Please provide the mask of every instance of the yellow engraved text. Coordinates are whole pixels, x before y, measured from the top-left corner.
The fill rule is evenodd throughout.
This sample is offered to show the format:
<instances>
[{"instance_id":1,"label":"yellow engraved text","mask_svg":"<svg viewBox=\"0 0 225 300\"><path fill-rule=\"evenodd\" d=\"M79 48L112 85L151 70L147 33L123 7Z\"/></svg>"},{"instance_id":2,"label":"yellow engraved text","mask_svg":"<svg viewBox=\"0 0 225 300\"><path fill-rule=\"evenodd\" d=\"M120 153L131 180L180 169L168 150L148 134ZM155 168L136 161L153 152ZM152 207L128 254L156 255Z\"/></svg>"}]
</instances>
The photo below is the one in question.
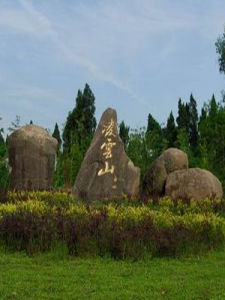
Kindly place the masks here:
<instances>
[{"instance_id":1,"label":"yellow engraved text","mask_svg":"<svg viewBox=\"0 0 225 300\"><path fill-rule=\"evenodd\" d=\"M102 130L102 135L103 133L105 137L112 136L116 137L115 136L115 134L113 132L115 124L115 122L113 120L112 118L108 125L104 125L103 127L105 128Z\"/></svg>"},{"instance_id":2,"label":"yellow engraved text","mask_svg":"<svg viewBox=\"0 0 225 300\"><path fill-rule=\"evenodd\" d=\"M106 142L101 145L101 150L104 150L103 155L106 159L112 158L112 148L117 144L114 142L112 142L111 138L108 138Z\"/></svg>"},{"instance_id":3,"label":"yellow engraved text","mask_svg":"<svg viewBox=\"0 0 225 300\"><path fill-rule=\"evenodd\" d=\"M110 164L112 157L113 159L113 154L112 152L113 148L116 144L117 143L113 141L113 139L116 135L114 133L115 123L112 118L108 124L103 126L102 134L104 135L105 139L104 143L101 146L102 153L105 159L105 164L104 168L100 169L98 172L98 176L100 176L104 175L108 173L113 174L114 180L113 178L113 183L112 188L115 189L117 188L117 178L114 171L115 171L115 167L111 162Z\"/></svg>"},{"instance_id":4,"label":"yellow engraved text","mask_svg":"<svg viewBox=\"0 0 225 300\"><path fill-rule=\"evenodd\" d=\"M109 165L108 161L105 161L105 169L100 169L98 173L98 176L104 175L108 173L109 173L113 174L115 169L114 165L113 164L110 168Z\"/></svg>"}]
</instances>

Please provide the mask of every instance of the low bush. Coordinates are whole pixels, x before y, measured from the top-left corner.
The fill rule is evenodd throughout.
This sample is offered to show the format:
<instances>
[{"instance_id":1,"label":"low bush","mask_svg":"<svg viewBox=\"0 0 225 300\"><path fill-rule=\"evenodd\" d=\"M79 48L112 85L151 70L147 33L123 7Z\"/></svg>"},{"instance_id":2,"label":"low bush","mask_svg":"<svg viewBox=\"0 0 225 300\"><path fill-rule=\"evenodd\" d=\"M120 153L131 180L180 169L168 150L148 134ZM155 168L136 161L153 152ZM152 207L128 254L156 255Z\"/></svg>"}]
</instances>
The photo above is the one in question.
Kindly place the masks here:
<instances>
[{"instance_id":1,"label":"low bush","mask_svg":"<svg viewBox=\"0 0 225 300\"><path fill-rule=\"evenodd\" d=\"M207 199L200 203L181 204L181 202L175 203L168 199L160 200L157 205L150 202L145 205L136 203L123 205L114 204L86 206L80 202L76 202L70 195L52 193L26 193L28 197L17 200L15 194L9 194L9 203L0 204L0 240L2 244L9 248L20 250L25 250L31 255L36 252L49 250L61 242L65 244L70 255L91 255L110 256L121 259L128 257L136 259L146 256L156 256L167 255L176 256L187 253L199 253L206 250L211 249L223 244L225 240L225 219L214 213L215 209L214 204Z\"/></svg>"}]
</instances>

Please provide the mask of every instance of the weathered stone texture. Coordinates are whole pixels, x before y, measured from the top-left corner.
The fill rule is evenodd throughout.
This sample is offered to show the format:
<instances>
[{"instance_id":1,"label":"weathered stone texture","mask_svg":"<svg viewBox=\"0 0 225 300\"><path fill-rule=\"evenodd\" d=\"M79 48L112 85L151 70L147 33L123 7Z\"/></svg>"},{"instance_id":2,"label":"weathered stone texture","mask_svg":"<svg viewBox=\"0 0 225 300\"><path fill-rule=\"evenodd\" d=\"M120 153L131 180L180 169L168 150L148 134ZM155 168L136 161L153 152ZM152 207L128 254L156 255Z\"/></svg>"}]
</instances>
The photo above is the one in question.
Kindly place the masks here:
<instances>
[{"instance_id":1,"label":"weathered stone texture","mask_svg":"<svg viewBox=\"0 0 225 300\"><path fill-rule=\"evenodd\" d=\"M74 193L75 197L82 198L88 201L95 200L108 200L122 198L124 194L130 197L137 197L139 190L140 171L139 168L135 167L132 162L125 153L123 144L118 134L117 125L117 115L115 110L108 108L103 114L91 144L85 156L75 182L74 189Z\"/></svg>"},{"instance_id":2,"label":"weathered stone texture","mask_svg":"<svg viewBox=\"0 0 225 300\"><path fill-rule=\"evenodd\" d=\"M57 148L57 140L49 135L47 131L41 127L31 124L33 125L27 125L13 132L9 138L9 164L12 169L10 176L11 188L18 190L46 190L51 187L55 165L55 160Z\"/></svg>"},{"instance_id":3,"label":"weathered stone texture","mask_svg":"<svg viewBox=\"0 0 225 300\"><path fill-rule=\"evenodd\" d=\"M159 197L163 196L165 191L165 185L168 174L177 170L184 169L188 169L188 158L186 153L178 149L174 148L169 148L160 155L151 165L147 171L144 177L143 184L143 191L144 195L148 196Z\"/></svg>"},{"instance_id":4,"label":"weathered stone texture","mask_svg":"<svg viewBox=\"0 0 225 300\"><path fill-rule=\"evenodd\" d=\"M167 178L165 191L165 195L170 197L175 200L181 199L184 200L191 200L189 199L200 200L206 198L214 199L218 199L222 198L223 193L222 186L221 182L210 172L206 170L197 168L192 168L187 170L179 170L169 174Z\"/></svg>"}]
</instances>

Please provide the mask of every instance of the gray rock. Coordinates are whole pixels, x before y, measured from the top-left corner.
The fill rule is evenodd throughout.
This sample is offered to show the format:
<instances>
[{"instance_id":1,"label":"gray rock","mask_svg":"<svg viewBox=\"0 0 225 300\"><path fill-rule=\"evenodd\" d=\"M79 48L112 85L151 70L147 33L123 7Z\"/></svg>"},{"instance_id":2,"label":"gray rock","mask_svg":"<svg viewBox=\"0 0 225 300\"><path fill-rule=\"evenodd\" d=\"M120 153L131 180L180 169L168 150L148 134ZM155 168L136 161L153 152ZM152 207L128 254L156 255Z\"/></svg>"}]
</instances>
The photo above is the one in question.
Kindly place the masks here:
<instances>
[{"instance_id":1,"label":"gray rock","mask_svg":"<svg viewBox=\"0 0 225 300\"><path fill-rule=\"evenodd\" d=\"M206 170L198 168L192 168L187 170L179 170L169 174L167 178L165 192L166 196L168 196L175 200L181 199L184 200L188 200L192 199L199 200L206 198L214 199L218 199L222 198L223 192L222 185L220 181L210 172Z\"/></svg>"},{"instance_id":2,"label":"gray rock","mask_svg":"<svg viewBox=\"0 0 225 300\"><path fill-rule=\"evenodd\" d=\"M143 192L145 196L151 196L157 198L163 196L165 192L165 185L168 174L177 170L184 169L188 169L188 158L186 153L178 149L174 148L169 148L160 155L151 165L147 171L144 177L143 182Z\"/></svg>"},{"instance_id":3,"label":"gray rock","mask_svg":"<svg viewBox=\"0 0 225 300\"><path fill-rule=\"evenodd\" d=\"M117 126L117 115L115 110L108 108L103 114L91 144L85 156L75 182L74 189L74 193L75 197L82 198L88 201L95 200L109 200L121 198L125 195L129 197L136 197L139 191L140 169L135 166L125 153L123 143L118 135Z\"/></svg>"},{"instance_id":4,"label":"gray rock","mask_svg":"<svg viewBox=\"0 0 225 300\"><path fill-rule=\"evenodd\" d=\"M56 139L50 136L48 132L43 128L32 124L33 125L27 125L13 132L9 138L9 164L12 169L10 176L10 180L11 188L18 190L46 190L50 188L52 183L54 171L57 146L58 143Z\"/></svg>"}]
</instances>

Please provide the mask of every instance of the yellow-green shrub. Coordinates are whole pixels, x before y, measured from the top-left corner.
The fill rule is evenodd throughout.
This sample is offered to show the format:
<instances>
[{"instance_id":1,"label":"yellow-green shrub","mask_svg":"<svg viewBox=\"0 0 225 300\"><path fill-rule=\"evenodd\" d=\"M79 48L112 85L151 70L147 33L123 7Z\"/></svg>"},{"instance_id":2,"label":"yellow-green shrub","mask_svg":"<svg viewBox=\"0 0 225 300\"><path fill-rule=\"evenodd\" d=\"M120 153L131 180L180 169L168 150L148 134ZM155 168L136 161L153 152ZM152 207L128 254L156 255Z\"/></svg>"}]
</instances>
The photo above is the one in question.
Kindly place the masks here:
<instances>
[{"instance_id":1,"label":"yellow-green shrub","mask_svg":"<svg viewBox=\"0 0 225 300\"><path fill-rule=\"evenodd\" d=\"M0 240L8 247L16 249L26 249L29 253L48 250L60 241L66 244L70 254L77 255L89 254L94 255L108 255L118 258L132 257L137 258L145 256L164 255L179 255L183 253L194 253L215 247L224 243L225 239L225 219L215 214L215 203L207 199L198 203L193 201L188 205L179 201L175 203L168 198L162 199L155 206L152 201L146 204L128 203L120 205L113 203L106 205L94 205L90 206L74 200L71 196L66 194L39 192L31 193L21 192L19 201L16 197L16 193L9 193L9 203L0 204ZM222 205L218 201L216 205ZM57 200L53 201L55 195Z\"/></svg>"}]
</instances>

